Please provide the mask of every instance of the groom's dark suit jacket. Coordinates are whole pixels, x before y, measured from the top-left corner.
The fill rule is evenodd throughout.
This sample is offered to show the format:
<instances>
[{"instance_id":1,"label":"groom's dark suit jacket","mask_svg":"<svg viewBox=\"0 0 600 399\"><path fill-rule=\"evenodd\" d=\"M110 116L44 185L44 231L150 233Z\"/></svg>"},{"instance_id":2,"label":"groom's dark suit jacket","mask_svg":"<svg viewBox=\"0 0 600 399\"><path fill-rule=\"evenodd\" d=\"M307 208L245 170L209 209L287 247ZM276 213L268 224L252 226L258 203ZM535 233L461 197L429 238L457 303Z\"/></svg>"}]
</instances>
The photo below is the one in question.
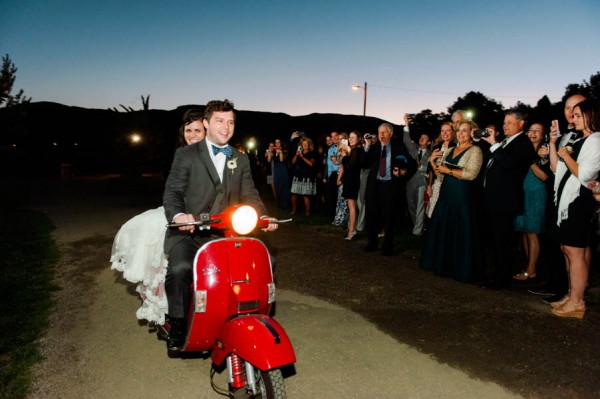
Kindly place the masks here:
<instances>
[{"instance_id":1,"label":"groom's dark suit jacket","mask_svg":"<svg viewBox=\"0 0 600 399\"><path fill-rule=\"evenodd\" d=\"M163 202L167 220L171 221L178 213L191 214L198 218L201 213L217 214L228 206L242 203L253 206L260 216L266 214L266 209L255 187L252 179L249 160L247 155L233 149L233 156L228 159L224 167L222 184L210 155L207 141L203 140L195 144L179 148L176 152L169 176L166 183L163 198ZM190 233L177 230L168 230L165 239L165 253L169 253L170 249L179 241ZM228 167L228 162L235 160L236 166L233 170Z\"/></svg>"},{"instance_id":2,"label":"groom's dark suit jacket","mask_svg":"<svg viewBox=\"0 0 600 399\"><path fill-rule=\"evenodd\" d=\"M489 155L494 160L490 167L485 170L485 200L488 211L492 211L516 215L523 211L524 197L523 183L530 166L536 158L536 153L533 145L527 135L523 132L503 148L499 148Z\"/></svg>"}]
</instances>

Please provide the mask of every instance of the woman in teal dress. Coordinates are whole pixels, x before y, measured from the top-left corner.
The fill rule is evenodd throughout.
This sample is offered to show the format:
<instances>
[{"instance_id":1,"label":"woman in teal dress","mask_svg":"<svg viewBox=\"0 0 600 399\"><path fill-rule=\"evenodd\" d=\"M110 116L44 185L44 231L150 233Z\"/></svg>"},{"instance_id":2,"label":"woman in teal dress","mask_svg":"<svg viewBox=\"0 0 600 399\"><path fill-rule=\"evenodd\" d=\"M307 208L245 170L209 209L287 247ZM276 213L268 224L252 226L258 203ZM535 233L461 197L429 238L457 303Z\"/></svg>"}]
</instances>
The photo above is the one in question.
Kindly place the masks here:
<instances>
[{"instance_id":1,"label":"woman in teal dress","mask_svg":"<svg viewBox=\"0 0 600 399\"><path fill-rule=\"evenodd\" d=\"M515 231L523 232L523 248L528 261L527 265L522 272L513 276L514 280L525 280L536 277L536 269L540 252L540 243L538 235L545 231L546 199L546 195L547 191L545 183L549 177L542 167L542 163L547 163L547 161L543 156L534 161L530 167L524 181L524 201L523 214L519 215L515 218L514 227ZM544 128L542 124L538 123L533 123L527 133L537 152L541 150L544 134ZM546 151L541 154L548 153Z\"/></svg>"},{"instance_id":2,"label":"woman in teal dress","mask_svg":"<svg viewBox=\"0 0 600 399\"><path fill-rule=\"evenodd\" d=\"M421 258L421 267L441 276L450 277L463 282L469 282L472 277L472 272L479 264L481 257L481 245L477 238L474 201L474 180L477 176L482 164L483 155L480 149L472 144L470 134L475 125L471 122L461 122L457 135L458 145L450 149L443 154L439 151L434 151L430 158L430 162L436 174L444 175L437 204L434 209L426 234L426 242ZM441 157L441 165L436 164L436 160Z\"/></svg>"}]
</instances>

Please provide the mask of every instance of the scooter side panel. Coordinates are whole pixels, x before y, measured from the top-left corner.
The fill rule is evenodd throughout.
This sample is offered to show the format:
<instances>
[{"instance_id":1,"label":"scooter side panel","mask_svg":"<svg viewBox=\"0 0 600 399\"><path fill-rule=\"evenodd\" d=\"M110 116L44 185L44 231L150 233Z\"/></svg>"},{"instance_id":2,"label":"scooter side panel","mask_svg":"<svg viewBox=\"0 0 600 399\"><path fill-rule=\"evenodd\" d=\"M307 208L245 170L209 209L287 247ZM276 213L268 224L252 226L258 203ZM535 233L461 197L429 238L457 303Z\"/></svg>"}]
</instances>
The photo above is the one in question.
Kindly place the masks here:
<instances>
[{"instance_id":1,"label":"scooter side panel","mask_svg":"<svg viewBox=\"0 0 600 399\"><path fill-rule=\"evenodd\" d=\"M281 367L296 362L296 357L290 339L279 323L267 315L248 315L231 320L224 326L216 346L213 350L211 357L214 364L221 365L227 356L231 353L235 353L240 357L263 371Z\"/></svg>"},{"instance_id":2,"label":"scooter side panel","mask_svg":"<svg viewBox=\"0 0 600 399\"><path fill-rule=\"evenodd\" d=\"M268 314L271 305L267 303L268 293L267 284L272 282L272 272L268 252L262 241L252 238L236 237L213 240L203 245L197 252L193 268L194 274L193 291L200 290L206 290L208 294L206 300L206 310L203 314L194 312L195 302L191 304L190 309L188 335L184 351L206 351L211 349L224 323L229 319L239 314L240 303L251 304L255 302L260 304L260 308L251 311ZM193 294L192 301L196 298Z\"/></svg>"}]
</instances>

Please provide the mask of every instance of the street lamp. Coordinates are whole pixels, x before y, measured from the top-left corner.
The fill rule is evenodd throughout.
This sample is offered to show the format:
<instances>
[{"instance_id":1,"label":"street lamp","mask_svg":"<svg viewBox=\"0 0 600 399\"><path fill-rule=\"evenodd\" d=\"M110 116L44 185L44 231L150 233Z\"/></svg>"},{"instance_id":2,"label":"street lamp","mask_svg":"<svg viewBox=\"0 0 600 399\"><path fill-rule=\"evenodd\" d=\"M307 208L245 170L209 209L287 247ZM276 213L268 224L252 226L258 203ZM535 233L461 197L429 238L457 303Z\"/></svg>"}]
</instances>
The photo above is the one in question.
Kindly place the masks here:
<instances>
[{"instance_id":1,"label":"street lamp","mask_svg":"<svg viewBox=\"0 0 600 399\"><path fill-rule=\"evenodd\" d=\"M363 111L363 116L366 116L366 112L367 94L367 88L368 86L366 81L363 86L358 85L354 85L351 87L355 90L361 89L362 88L364 92Z\"/></svg>"},{"instance_id":2,"label":"street lamp","mask_svg":"<svg viewBox=\"0 0 600 399\"><path fill-rule=\"evenodd\" d=\"M142 139L141 135L137 133L134 133L129 136L129 138L130 142L135 145L136 144L140 143L142 140Z\"/></svg>"}]
</instances>

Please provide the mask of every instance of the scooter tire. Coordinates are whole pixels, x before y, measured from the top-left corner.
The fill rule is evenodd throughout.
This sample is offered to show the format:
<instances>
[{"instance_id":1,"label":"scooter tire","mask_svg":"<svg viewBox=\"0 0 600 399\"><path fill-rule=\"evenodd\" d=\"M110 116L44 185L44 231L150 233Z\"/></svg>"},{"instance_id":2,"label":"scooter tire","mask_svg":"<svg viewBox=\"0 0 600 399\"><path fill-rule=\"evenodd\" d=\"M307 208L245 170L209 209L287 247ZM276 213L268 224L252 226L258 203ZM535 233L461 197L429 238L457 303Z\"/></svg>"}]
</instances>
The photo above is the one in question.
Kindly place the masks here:
<instances>
[{"instance_id":1,"label":"scooter tire","mask_svg":"<svg viewBox=\"0 0 600 399\"><path fill-rule=\"evenodd\" d=\"M262 371L255 369L257 372L257 385L259 390L258 395L250 396L245 388L238 389L230 392L230 397L234 399L246 399L250 398L257 399L287 399L287 397L284 380L280 369L276 369L268 371Z\"/></svg>"},{"instance_id":2,"label":"scooter tire","mask_svg":"<svg viewBox=\"0 0 600 399\"><path fill-rule=\"evenodd\" d=\"M261 371L261 380L260 387L262 395L262 399L286 399L287 397L284 379L280 369L276 369L268 371Z\"/></svg>"}]
</instances>

